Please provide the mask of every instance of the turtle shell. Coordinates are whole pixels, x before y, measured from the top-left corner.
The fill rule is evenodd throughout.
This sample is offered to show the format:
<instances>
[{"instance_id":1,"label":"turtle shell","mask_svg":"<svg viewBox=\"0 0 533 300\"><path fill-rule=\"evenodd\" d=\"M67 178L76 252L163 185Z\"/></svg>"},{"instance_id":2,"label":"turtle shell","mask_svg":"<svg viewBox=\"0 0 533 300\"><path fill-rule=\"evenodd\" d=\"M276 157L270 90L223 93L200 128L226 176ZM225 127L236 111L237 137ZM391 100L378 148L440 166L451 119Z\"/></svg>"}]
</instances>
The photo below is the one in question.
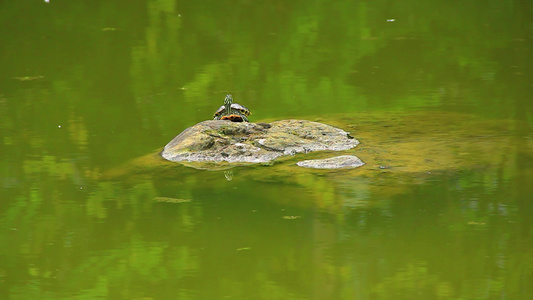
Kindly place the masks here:
<instances>
[{"instance_id":1,"label":"turtle shell","mask_svg":"<svg viewBox=\"0 0 533 300\"><path fill-rule=\"evenodd\" d=\"M246 116L247 116L251 115L251 111L249 109L242 105L235 103L231 104L231 110L236 110L240 112L242 114Z\"/></svg>"},{"instance_id":2,"label":"turtle shell","mask_svg":"<svg viewBox=\"0 0 533 300\"><path fill-rule=\"evenodd\" d=\"M225 107L223 104L214 114L214 118L218 120L219 119L220 119L221 114L224 112L225 108Z\"/></svg>"}]
</instances>

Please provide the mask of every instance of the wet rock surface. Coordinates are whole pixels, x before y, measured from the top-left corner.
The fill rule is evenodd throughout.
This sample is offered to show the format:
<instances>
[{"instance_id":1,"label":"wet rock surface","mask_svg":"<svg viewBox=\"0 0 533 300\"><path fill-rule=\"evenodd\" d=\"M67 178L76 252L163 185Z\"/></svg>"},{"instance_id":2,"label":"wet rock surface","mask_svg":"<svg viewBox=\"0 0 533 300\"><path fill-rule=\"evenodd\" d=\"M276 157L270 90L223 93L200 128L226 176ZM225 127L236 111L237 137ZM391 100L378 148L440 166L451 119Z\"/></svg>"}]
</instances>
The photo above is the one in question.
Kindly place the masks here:
<instances>
[{"instance_id":1,"label":"wet rock surface","mask_svg":"<svg viewBox=\"0 0 533 300\"><path fill-rule=\"evenodd\" d=\"M352 155L344 155L342 156L338 156L330 158L323 159L307 160L298 162L297 165L303 167L309 168L324 169L328 169L351 168L356 168L361 166L365 164L357 157Z\"/></svg>"},{"instance_id":2,"label":"wet rock surface","mask_svg":"<svg viewBox=\"0 0 533 300\"><path fill-rule=\"evenodd\" d=\"M218 162L223 161L253 163L268 162L282 156L325 150L341 151L356 147L360 143L341 129L325 124L304 120L283 120L270 123L240 123L221 120L212 120L199 123L185 130L166 145L161 154L166 159L172 161L189 161L200 162L205 161Z\"/></svg>"}]
</instances>

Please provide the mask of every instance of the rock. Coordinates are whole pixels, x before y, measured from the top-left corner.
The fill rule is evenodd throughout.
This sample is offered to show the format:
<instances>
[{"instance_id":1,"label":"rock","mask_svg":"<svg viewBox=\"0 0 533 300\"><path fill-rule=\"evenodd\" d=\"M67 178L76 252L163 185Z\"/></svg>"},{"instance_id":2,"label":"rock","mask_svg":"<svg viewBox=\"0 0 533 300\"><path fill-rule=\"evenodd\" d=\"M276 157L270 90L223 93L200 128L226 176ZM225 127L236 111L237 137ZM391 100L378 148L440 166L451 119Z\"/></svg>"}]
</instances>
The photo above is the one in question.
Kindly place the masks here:
<instances>
[{"instance_id":1,"label":"rock","mask_svg":"<svg viewBox=\"0 0 533 300\"><path fill-rule=\"evenodd\" d=\"M297 165L302 167L322 169L327 169L350 168L356 168L361 166L365 164L357 157L352 155L345 155L325 159L307 160L298 162Z\"/></svg>"},{"instance_id":2,"label":"rock","mask_svg":"<svg viewBox=\"0 0 533 300\"><path fill-rule=\"evenodd\" d=\"M270 123L242 123L219 120L212 120L199 123L185 130L166 145L161 154L166 159L172 161L209 161L244 162L253 163L268 162L282 156L321 150L331 150L338 151L350 149L357 146L359 142L341 129L321 123L303 120L283 120Z\"/></svg>"}]
</instances>

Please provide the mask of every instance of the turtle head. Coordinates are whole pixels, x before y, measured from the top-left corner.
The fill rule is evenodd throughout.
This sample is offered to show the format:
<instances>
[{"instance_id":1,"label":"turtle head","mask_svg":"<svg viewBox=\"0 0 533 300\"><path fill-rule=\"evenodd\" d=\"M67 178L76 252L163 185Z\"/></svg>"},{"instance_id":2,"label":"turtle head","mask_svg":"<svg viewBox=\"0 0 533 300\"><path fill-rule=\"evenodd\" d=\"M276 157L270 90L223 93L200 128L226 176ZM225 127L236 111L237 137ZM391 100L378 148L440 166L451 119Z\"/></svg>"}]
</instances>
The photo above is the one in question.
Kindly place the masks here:
<instances>
[{"instance_id":1,"label":"turtle head","mask_svg":"<svg viewBox=\"0 0 533 300\"><path fill-rule=\"evenodd\" d=\"M233 99L231 95L232 94L229 94L225 97L224 102L225 106L227 107L231 107L232 102L233 104Z\"/></svg>"}]
</instances>

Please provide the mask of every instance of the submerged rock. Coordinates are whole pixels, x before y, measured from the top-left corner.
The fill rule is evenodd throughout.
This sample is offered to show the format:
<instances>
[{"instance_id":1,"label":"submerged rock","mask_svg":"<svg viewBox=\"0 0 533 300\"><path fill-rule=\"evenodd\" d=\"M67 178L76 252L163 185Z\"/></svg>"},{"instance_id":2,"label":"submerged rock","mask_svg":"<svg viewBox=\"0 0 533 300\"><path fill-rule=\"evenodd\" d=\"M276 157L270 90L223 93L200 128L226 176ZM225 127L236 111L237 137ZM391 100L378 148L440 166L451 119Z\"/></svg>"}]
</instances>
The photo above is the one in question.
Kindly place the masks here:
<instances>
[{"instance_id":1,"label":"submerged rock","mask_svg":"<svg viewBox=\"0 0 533 300\"><path fill-rule=\"evenodd\" d=\"M270 123L241 123L218 120L204 121L186 129L166 145L161 154L166 159L172 161L208 161L245 162L252 163L269 162L281 156L323 150L332 150L336 151L347 150L355 147L360 143L341 129L321 123L303 120L283 120Z\"/></svg>"},{"instance_id":2,"label":"submerged rock","mask_svg":"<svg viewBox=\"0 0 533 300\"><path fill-rule=\"evenodd\" d=\"M356 168L365 164L358 157L351 155L345 155L343 156L339 156L325 159L307 160L298 162L297 165L302 167L322 169L327 169L350 168Z\"/></svg>"}]
</instances>

